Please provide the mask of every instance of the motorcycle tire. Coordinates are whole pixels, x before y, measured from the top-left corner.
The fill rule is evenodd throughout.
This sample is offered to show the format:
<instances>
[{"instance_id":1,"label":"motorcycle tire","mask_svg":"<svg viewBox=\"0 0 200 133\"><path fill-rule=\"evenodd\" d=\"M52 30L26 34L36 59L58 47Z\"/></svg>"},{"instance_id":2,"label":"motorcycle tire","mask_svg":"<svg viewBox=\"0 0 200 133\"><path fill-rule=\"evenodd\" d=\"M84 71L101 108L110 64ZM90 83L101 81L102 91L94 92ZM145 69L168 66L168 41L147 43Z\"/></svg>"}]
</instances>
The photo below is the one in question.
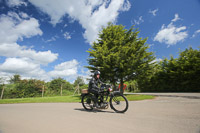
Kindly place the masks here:
<instances>
[{"instance_id":1,"label":"motorcycle tire","mask_svg":"<svg viewBox=\"0 0 200 133\"><path fill-rule=\"evenodd\" d=\"M84 108L85 109L89 111L93 110L93 105L92 96L89 94L84 94L86 95L82 95L82 100L81 101L82 105Z\"/></svg>"},{"instance_id":2,"label":"motorcycle tire","mask_svg":"<svg viewBox=\"0 0 200 133\"><path fill-rule=\"evenodd\" d=\"M113 96L110 98L110 105L113 110L117 113L123 113L127 111L129 106L127 98L122 94L117 94Z\"/></svg>"}]
</instances>

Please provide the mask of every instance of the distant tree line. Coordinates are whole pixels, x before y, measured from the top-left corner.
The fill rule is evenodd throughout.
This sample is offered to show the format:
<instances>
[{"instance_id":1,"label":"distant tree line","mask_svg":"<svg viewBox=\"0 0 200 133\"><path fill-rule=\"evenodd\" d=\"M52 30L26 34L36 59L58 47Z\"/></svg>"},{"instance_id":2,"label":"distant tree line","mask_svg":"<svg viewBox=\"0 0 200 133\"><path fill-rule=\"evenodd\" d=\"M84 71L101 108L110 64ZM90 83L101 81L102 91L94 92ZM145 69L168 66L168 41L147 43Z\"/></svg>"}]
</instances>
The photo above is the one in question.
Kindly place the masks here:
<instances>
[{"instance_id":1,"label":"distant tree line","mask_svg":"<svg viewBox=\"0 0 200 133\"><path fill-rule=\"evenodd\" d=\"M63 95L61 96L68 95L72 95L78 84L80 89L85 89L87 88L87 84L85 84L83 78L81 77L77 77L77 78L73 84L61 78L57 78L52 80L49 82L42 81L37 79L21 79L21 76L17 74L16 74L12 76L14 77L10 77L9 84L5 84L1 83L0 86L0 93L2 93L2 89L4 88L3 94L3 98L17 98L36 97L41 97L43 92L43 96L58 96ZM2 82L2 77L1 80Z\"/></svg>"},{"instance_id":2,"label":"distant tree line","mask_svg":"<svg viewBox=\"0 0 200 133\"><path fill-rule=\"evenodd\" d=\"M147 84L142 87L141 86L141 91L165 92L200 92L200 50L195 50L190 47L190 48L187 49L179 53L179 57L174 59L172 55L170 59L165 58L164 60L163 60L158 64L156 66L153 70L154 72L147 82Z\"/></svg>"},{"instance_id":3,"label":"distant tree line","mask_svg":"<svg viewBox=\"0 0 200 133\"><path fill-rule=\"evenodd\" d=\"M195 50L190 47L179 53L179 57L175 58L171 55L170 59L165 58L161 61L155 64L150 73L146 73L146 75L141 75L130 81L126 82L129 91L142 92L200 92L200 50Z\"/></svg>"}]
</instances>

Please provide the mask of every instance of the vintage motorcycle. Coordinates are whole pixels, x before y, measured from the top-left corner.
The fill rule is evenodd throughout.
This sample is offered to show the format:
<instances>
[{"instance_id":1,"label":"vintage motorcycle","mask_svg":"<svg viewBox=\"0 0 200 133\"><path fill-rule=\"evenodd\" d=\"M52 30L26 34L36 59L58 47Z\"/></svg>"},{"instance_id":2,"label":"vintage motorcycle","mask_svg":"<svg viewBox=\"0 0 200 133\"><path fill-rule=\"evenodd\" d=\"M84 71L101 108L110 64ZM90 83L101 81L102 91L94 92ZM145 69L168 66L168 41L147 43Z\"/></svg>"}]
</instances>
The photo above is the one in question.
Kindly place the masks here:
<instances>
[{"instance_id":1,"label":"vintage motorcycle","mask_svg":"<svg viewBox=\"0 0 200 133\"><path fill-rule=\"evenodd\" d=\"M128 109L128 101L126 97L121 93L118 91L113 91L112 93L112 89L111 85L107 85L103 84L100 88L100 92L98 98L98 102L99 108L97 109L108 109L109 105L110 105L111 109L112 109L117 113L123 113L127 111ZM89 111L92 111L95 107L93 97L94 99L94 95L91 93L89 93L87 89L83 89L85 90L82 90L82 94L81 95L82 99L81 101L84 108Z\"/></svg>"}]
</instances>

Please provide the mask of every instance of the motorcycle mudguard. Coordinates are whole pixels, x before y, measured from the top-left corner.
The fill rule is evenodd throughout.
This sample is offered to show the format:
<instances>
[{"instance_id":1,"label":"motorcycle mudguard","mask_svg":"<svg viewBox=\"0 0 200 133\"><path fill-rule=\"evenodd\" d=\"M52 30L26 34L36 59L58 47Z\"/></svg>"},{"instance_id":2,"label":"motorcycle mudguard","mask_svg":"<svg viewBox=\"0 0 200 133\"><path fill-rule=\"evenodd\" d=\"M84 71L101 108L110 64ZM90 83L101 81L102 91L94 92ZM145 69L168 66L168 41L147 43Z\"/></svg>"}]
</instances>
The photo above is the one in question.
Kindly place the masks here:
<instances>
[{"instance_id":1,"label":"motorcycle mudguard","mask_svg":"<svg viewBox=\"0 0 200 133\"><path fill-rule=\"evenodd\" d=\"M89 94L83 93L82 92L81 96L87 95Z\"/></svg>"},{"instance_id":2,"label":"motorcycle mudguard","mask_svg":"<svg viewBox=\"0 0 200 133\"><path fill-rule=\"evenodd\" d=\"M121 95L120 91L115 91L111 93L111 97L115 96L116 95Z\"/></svg>"}]
</instances>

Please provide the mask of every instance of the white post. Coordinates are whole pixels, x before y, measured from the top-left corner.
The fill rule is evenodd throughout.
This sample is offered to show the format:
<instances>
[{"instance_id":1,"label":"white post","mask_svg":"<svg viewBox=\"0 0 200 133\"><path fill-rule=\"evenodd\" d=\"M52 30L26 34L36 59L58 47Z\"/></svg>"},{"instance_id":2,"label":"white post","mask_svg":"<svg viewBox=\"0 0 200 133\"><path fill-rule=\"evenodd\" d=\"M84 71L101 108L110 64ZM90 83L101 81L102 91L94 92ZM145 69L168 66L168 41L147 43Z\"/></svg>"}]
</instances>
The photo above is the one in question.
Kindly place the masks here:
<instances>
[{"instance_id":1,"label":"white post","mask_svg":"<svg viewBox=\"0 0 200 133\"><path fill-rule=\"evenodd\" d=\"M44 95L44 86L43 84L42 91L42 98Z\"/></svg>"},{"instance_id":2,"label":"white post","mask_svg":"<svg viewBox=\"0 0 200 133\"><path fill-rule=\"evenodd\" d=\"M62 95L62 83L61 85L61 97Z\"/></svg>"},{"instance_id":3,"label":"white post","mask_svg":"<svg viewBox=\"0 0 200 133\"><path fill-rule=\"evenodd\" d=\"M77 90L79 95L79 84L78 84L76 89L73 95L75 95L75 94Z\"/></svg>"}]
</instances>

